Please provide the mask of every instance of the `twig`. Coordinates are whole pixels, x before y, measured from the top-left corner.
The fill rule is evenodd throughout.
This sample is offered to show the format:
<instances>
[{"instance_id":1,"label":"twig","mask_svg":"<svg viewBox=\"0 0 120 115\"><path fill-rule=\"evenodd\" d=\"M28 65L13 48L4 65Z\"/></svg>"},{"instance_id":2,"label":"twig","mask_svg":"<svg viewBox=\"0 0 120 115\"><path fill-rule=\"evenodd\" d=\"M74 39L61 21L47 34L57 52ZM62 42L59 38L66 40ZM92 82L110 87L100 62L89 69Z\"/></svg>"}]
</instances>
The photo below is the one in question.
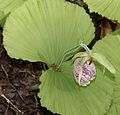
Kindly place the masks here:
<instances>
[{"instance_id":1,"label":"twig","mask_svg":"<svg viewBox=\"0 0 120 115\"><path fill-rule=\"evenodd\" d=\"M19 96L22 100L25 104L26 103L22 96L20 95L18 91L15 87L16 86L12 85L12 83L10 81L8 76L9 76L3 65L1 65L1 67L6 76L7 80L12 88L17 92Z\"/></svg>"},{"instance_id":2,"label":"twig","mask_svg":"<svg viewBox=\"0 0 120 115\"><path fill-rule=\"evenodd\" d=\"M6 100L8 104L10 104L20 113L24 114L24 112L23 112L17 108L18 107L14 105L4 94L1 94L1 98L2 97Z\"/></svg>"},{"instance_id":3,"label":"twig","mask_svg":"<svg viewBox=\"0 0 120 115\"><path fill-rule=\"evenodd\" d=\"M4 115L8 115L7 114L9 106L9 102L7 105L7 107L5 111Z\"/></svg>"},{"instance_id":4,"label":"twig","mask_svg":"<svg viewBox=\"0 0 120 115\"><path fill-rule=\"evenodd\" d=\"M1 67L7 78L8 78L8 74L6 70L5 69L1 63Z\"/></svg>"},{"instance_id":5,"label":"twig","mask_svg":"<svg viewBox=\"0 0 120 115\"><path fill-rule=\"evenodd\" d=\"M36 106L37 108L39 104L38 101L38 100L36 96L37 95L34 95Z\"/></svg>"}]
</instances>

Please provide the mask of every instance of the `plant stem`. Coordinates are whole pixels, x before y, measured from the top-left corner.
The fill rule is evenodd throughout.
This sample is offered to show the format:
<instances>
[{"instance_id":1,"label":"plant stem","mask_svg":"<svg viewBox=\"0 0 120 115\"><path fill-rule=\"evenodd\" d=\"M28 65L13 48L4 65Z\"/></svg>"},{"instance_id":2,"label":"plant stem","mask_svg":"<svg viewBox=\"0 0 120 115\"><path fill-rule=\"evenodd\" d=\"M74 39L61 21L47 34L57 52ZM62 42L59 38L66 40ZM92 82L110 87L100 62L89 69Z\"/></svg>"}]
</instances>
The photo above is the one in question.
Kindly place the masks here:
<instances>
[{"instance_id":1,"label":"plant stem","mask_svg":"<svg viewBox=\"0 0 120 115\"><path fill-rule=\"evenodd\" d=\"M80 43L81 47L83 47L88 53L89 54L91 55L91 51L87 46L86 44L81 43L81 45Z\"/></svg>"},{"instance_id":2,"label":"plant stem","mask_svg":"<svg viewBox=\"0 0 120 115\"><path fill-rule=\"evenodd\" d=\"M34 84L36 85L31 85L29 89L29 91L34 91L39 90L39 85L41 84Z\"/></svg>"},{"instance_id":3,"label":"plant stem","mask_svg":"<svg viewBox=\"0 0 120 115\"><path fill-rule=\"evenodd\" d=\"M91 50L86 46L88 45L82 43L78 45L73 47L74 48L71 48L65 52L61 60L59 65L58 66L59 69L60 67L64 61L66 56L72 53L74 53L81 48L81 47L85 49L88 53L89 54L91 55Z\"/></svg>"},{"instance_id":4,"label":"plant stem","mask_svg":"<svg viewBox=\"0 0 120 115\"><path fill-rule=\"evenodd\" d=\"M66 51L63 56L58 67L59 68L64 61L65 57L70 54L76 52L81 46L82 45L78 45L76 46L75 46L72 48Z\"/></svg>"}]
</instances>

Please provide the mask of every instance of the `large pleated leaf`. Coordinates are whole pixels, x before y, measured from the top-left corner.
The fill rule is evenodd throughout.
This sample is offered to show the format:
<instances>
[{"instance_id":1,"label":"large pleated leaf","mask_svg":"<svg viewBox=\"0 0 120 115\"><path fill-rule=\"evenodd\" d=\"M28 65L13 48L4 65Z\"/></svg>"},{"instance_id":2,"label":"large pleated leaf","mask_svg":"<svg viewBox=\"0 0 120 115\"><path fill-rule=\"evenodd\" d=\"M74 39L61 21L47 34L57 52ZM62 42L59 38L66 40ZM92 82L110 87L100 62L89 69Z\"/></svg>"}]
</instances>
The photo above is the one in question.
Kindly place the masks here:
<instances>
[{"instance_id":1,"label":"large pleated leaf","mask_svg":"<svg viewBox=\"0 0 120 115\"><path fill-rule=\"evenodd\" d=\"M94 47L93 48L93 52L97 52L103 54L112 64L115 68L116 68L117 72L115 75L116 80L115 78L115 80L116 84L114 88L114 92L113 94L112 101L109 111L104 115L120 115L120 30L119 30L117 31L116 31L108 35L102 40L96 43Z\"/></svg>"},{"instance_id":2,"label":"large pleated leaf","mask_svg":"<svg viewBox=\"0 0 120 115\"><path fill-rule=\"evenodd\" d=\"M82 42L87 44L93 39L94 35L94 28L92 23L89 17L82 8L76 5L66 2L63 0L29 0L26 2L19 8L12 13L11 14L7 20L4 30L4 45L9 55L14 58L32 61L41 61L45 62L49 65L50 64L58 64L60 61L65 51L66 51Z\"/></svg>"},{"instance_id":3,"label":"large pleated leaf","mask_svg":"<svg viewBox=\"0 0 120 115\"><path fill-rule=\"evenodd\" d=\"M0 0L0 25L2 21L3 23L4 21L6 16L11 12L23 4L25 0Z\"/></svg>"},{"instance_id":4,"label":"large pleated leaf","mask_svg":"<svg viewBox=\"0 0 120 115\"><path fill-rule=\"evenodd\" d=\"M120 115L120 82L117 82L114 88L114 93L111 105L108 111L105 115ZM120 73L119 76L120 78ZM117 76L116 75L116 77L117 77Z\"/></svg>"},{"instance_id":5,"label":"large pleated leaf","mask_svg":"<svg viewBox=\"0 0 120 115\"><path fill-rule=\"evenodd\" d=\"M102 15L103 16L104 16L110 19L119 21L120 23L120 12L119 14L120 6L120 1L118 0L84 0L87 4L89 8L91 11L92 12L96 12Z\"/></svg>"},{"instance_id":6,"label":"large pleated leaf","mask_svg":"<svg viewBox=\"0 0 120 115\"><path fill-rule=\"evenodd\" d=\"M75 83L75 81L73 75L73 65L72 65L68 63L64 63L61 68L61 72L55 72L51 69L50 69L44 73L43 74L40 78L41 84L39 88L40 88L40 93L38 94L41 99L41 103L43 107L44 105L48 109L55 113L59 113L62 115L103 115L108 109L111 102L111 96L113 92L113 84L109 78L107 77L112 74L104 74L101 67L98 64L97 67L97 75L95 81L92 82L89 86L85 87L81 87Z\"/></svg>"}]
</instances>

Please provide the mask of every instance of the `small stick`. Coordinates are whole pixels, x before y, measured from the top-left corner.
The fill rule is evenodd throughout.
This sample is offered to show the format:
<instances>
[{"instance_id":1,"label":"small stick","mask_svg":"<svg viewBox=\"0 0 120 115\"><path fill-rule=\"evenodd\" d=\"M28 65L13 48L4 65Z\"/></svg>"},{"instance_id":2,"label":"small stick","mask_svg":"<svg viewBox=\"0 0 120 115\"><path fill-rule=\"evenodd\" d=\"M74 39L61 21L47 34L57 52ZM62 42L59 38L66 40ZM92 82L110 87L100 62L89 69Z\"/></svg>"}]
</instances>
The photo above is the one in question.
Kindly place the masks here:
<instances>
[{"instance_id":1,"label":"small stick","mask_svg":"<svg viewBox=\"0 0 120 115\"><path fill-rule=\"evenodd\" d=\"M39 105L36 95L34 95L35 100L36 104L36 107L40 106Z\"/></svg>"},{"instance_id":2,"label":"small stick","mask_svg":"<svg viewBox=\"0 0 120 115\"><path fill-rule=\"evenodd\" d=\"M7 115L8 110L9 106L9 104L8 104L6 109L4 115Z\"/></svg>"},{"instance_id":3,"label":"small stick","mask_svg":"<svg viewBox=\"0 0 120 115\"><path fill-rule=\"evenodd\" d=\"M4 94L1 94L1 98L2 97L6 100L8 104L10 104L20 113L24 114L24 112L23 112L17 108L18 107L14 105Z\"/></svg>"},{"instance_id":4,"label":"small stick","mask_svg":"<svg viewBox=\"0 0 120 115\"><path fill-rule=\"evenodd\" d=\"M8 76L9 76L3 65L1 65L1 67L6 76L7 80L12 88L16 91L24 103L26 103L22 96L20 95L18 91L15 87L16 86L12 85L10 81Z\"/></svg>"}]
</instances>

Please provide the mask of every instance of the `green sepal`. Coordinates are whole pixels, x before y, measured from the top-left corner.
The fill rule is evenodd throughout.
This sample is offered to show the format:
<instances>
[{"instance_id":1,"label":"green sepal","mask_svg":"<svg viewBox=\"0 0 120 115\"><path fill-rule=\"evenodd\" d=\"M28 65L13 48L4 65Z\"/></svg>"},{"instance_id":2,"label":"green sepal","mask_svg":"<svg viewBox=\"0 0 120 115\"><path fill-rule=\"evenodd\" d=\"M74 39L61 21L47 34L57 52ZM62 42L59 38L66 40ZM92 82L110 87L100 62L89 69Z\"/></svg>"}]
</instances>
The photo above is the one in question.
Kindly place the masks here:
<instances>
[{"instance_id":1,"label":"green sepal","mask_svg":"<svg viewBox=\"0 0 120 115\"><path fill-rule=\"evenodd\" d=\"M112 73L115 74L116 72L116 71L114 67L107 58L103 55L99 53L92 53L92 55L91 55L94 61L96 61L102 65Z\"/></svg>"}]
</instances>

